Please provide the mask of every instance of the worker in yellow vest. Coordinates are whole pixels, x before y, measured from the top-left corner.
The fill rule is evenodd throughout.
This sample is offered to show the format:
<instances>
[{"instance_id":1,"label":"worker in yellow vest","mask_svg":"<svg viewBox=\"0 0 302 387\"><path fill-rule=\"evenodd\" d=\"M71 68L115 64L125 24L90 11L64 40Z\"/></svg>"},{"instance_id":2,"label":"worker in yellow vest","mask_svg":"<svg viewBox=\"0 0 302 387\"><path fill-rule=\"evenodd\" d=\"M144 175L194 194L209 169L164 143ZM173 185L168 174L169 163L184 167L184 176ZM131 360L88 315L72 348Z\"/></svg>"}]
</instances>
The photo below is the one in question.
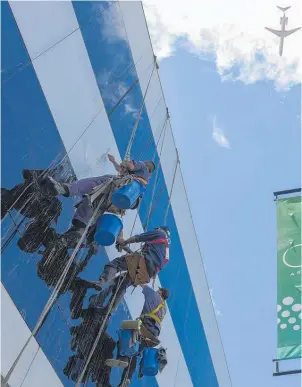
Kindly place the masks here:
<instances>
[{"instance_id":1,"label":"worker in yellow vest","mask_svg":"<svg viewBox=\"0 0 302 387\"><path fill-rule=\"evenodd\" d=\"M136 369L137 361L137 356L147 346L152 346L152 341L155 346L160 342L156 339L159 337L161 329L161 325L166 313L166 301L170 294L169 290L165 288L159 288L157 292L150 287L145 284L142 288L145 299L142 312L139 318L142 324L141 331L144 337L141 341L137 355L135 356L130 359L120 356L119 351L116 359L109 359L105 362L107 366L124 368L120 386L126 387L130 385L134 373Z\"/></svg>"}]
</instances>

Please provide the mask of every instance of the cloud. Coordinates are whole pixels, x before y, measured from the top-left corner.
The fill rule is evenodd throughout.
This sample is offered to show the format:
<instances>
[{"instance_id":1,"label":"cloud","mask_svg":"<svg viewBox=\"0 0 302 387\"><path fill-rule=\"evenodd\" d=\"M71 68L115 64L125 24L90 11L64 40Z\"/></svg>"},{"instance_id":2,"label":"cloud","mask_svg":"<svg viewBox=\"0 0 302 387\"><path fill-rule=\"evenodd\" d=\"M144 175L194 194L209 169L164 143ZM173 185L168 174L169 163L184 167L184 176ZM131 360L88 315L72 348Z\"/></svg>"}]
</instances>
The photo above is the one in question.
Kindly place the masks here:
<instances>
[{"instance_id":1,"label":"cloud","mask_svg":"<svg viewBox=\"0 0 302 387\"><path fill-rule=\"evenodd\" d=\"M136 120L139 110L139 109L134 108L130 103L126 103L124 106L125 114L130 115L132 115Z\"/></svg>"},{"instance_id":2,"label":"cloud","mask_svg":"<svg viewBox=\"0 0 302 387\"><path fill-rule=\"evenodd\" d=\"M100 2L93 3L93 8L96 16L96 20L99 22L102 32L102 36L105 36L108 42L114 42L122 40L128 42L127 38L127 34L125 28L122 14L118 2L114 3L110 8L104 7L107 8L103 13L104 5Z\"/></svg>"},{"instance_id":3,"label":"cloud","mask_svg":"<svg viewBox=\"0 0 302 387\"><path fill-rule=\"evenodd\" d=\"M213 290L211 287L209 290L213 306L216 316L223 316L222 312L220 310L217 306L217 305L213 297Z\"/></svg>"},{"instance_id":4,"label":"cloud","mask_svg":"<svg viewBox=\"0 0 302 387\"><path fill-rule=\"evenodd\" d=\"M126 103L124 107L125 111L126 114L130 114L137 113L137 109L130 105L131 104Z\"/></svg>"},{"instance_id":5,"label":"cloud","mask_svg":"<svg viewBox=\"0 0 302 387\"><path fill-rule=\"evenodd\" d=\"M218 71L223 81L239 81L249 84L261 80L273 80L278 89L286 89L293 85L301 82L302 78L301 44L302 30L286 38L284 48L284 53L281 58L278 53L279 38L265 30L265 26L280 29L279 21L282 14L276 7L275 0L248 0L244 1L236 0L213 0L209 2L205 0L188 0L175 5L175 1L145 0L143 3L155 53L160 60L172 56L179 45L203 59L214 60ZM290 5L293 7L287 11L288 21L287 29L290 29L301 26L302 2L298 0L292 0Z\"/></svg>"},{"instance_id":6,"label":"cloud","mask_svg":"<svg viewBox=\"0 0 302 387\"><path fill-rule=\"evenodd\" d=\"M129 87L126 83L120 80L116 80L114 76L113 72L106 70L101 71L97 76L97 82L99 86L102 90L102 96L103 100L107 103L113 103L113 104L117 103L122 96L126 93ZM130 97L128 94L123 101L128 101Z\"/></svg>"},{"instance_id":7,"label":"cloud","mask_svg":"<svg viewBox=\"0 0 302 387\"><path fill-rule=\"evenodd\" d=\"M215 116L212 120L212 136L215 141L219 146L230 149L231 148L230 145L229 141L226 137L223 131L217 125L217 121Z\"/></svg>"}]
</instances>

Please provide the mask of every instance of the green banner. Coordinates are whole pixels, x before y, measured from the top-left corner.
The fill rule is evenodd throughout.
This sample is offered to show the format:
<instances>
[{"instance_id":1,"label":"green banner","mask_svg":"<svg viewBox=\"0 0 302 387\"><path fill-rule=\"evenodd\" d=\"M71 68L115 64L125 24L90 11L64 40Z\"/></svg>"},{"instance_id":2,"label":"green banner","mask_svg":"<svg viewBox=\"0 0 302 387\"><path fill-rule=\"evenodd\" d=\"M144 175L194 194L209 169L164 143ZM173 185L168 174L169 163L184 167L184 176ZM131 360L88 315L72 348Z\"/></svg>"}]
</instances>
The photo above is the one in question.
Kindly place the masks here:
<instances>
[{"instance_id":1,"label":"green banner","mask_svg":"<svg viewBox=\"0 0 302 387\"><path fill-rule=\"evenodd\" d=\"M278 241L277 288L277 298L278 302L277 309L278 314L277 318L278 330L278 359L284 359L301 358L301 319L302 315L301 304L301 266L302 262L301 257L301 196L297 197L277 200L277 219Z\"/></svg>"}]
</instances>

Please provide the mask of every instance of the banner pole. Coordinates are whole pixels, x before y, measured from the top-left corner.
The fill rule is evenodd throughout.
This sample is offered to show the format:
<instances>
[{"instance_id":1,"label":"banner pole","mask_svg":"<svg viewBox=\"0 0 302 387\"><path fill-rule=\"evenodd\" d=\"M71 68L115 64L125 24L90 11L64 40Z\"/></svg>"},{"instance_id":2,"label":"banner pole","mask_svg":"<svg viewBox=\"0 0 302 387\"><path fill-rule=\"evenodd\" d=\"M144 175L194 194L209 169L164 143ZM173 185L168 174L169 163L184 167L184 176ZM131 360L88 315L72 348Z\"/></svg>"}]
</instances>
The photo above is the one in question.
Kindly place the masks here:
<instances>
[{"instance_id":1,"label":"banner pole","mask_svg":"<svg viewBox=\"0 0 302 387\"><path fill-rule=\"evenodd\" d=\"M301 192L302 189L300 188L296 188L294 189L286 190L273 192L273 194L275 197L275 201L277 200L278 196L287 195L289 194Z\"/></svg>"}]
</instances>

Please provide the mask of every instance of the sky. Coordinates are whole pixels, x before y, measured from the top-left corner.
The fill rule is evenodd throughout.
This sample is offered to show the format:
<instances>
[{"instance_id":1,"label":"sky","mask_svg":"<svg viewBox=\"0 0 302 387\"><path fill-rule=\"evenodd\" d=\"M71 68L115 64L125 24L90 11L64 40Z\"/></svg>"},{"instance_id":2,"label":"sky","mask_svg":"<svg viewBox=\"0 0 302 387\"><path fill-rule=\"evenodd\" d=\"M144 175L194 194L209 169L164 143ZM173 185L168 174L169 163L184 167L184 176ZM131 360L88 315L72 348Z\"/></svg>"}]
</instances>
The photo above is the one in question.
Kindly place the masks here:
<instances>
[{"instance_id":1,"label":"sky","mask_svg":"<svg viewBox=\"0 0 302 387\"><path fill-rule=\"evenodd\" d=\"M264 30L264 26L278 29L279 18L283 14L275 7L290 5L266 1L188 1L180 3L175 7L171 1L148 1L143 2L155 52L159 59L160 74L181 161L181 165L206 269L229 367L234 387L265 387L300 387L300 376L296 375L276 378L272 377L273 367L272 360L276 355L276 208L273 199L273 191L300 187L301 125L301 61L299 45L301 41L301 31L286 39L283 58L278 57L278 38ZM292 9L288 10L289 23L287 28L300 27L302 6L299 1L291 1ZM293 362L292 368L298 365Z\"/></svg>"}]
</instances>

